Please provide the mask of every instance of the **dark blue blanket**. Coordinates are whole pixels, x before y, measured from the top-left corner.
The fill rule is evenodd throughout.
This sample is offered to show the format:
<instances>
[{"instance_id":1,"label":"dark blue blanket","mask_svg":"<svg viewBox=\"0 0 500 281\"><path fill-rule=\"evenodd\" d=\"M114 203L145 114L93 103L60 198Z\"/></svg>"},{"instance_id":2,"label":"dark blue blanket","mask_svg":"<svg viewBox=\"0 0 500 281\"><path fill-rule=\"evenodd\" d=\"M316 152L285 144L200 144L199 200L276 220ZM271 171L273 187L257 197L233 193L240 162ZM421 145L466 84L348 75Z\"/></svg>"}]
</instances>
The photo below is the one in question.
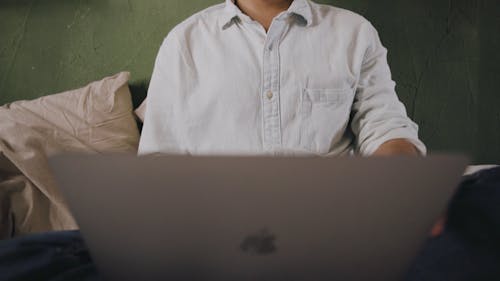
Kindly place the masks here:
<instances>
[{"instance_id":1,"label":"dark blue blanket","mask_svg":"<svg viewBox=\"0 0 500 281\"><path fill-rule=\"evenodd\" d=\"M464 178L449 207L446 227L442 235L428 240L409 271L406 280L411 281L445 281L449 280L458 281L484 281L500 280L500 167L474 173ZM78 231L64 231L32 235L0 242L0 280L100 280L98 273L92 262L87 249Z\"/></svg>"},{"instance_id":2,"label":"dark blue blanket","mask_svg":"<svg viewBox=\"0 0 500 281\"><path fill-rule=\"evenodd\" d=\"M500 280L500 167L481 171L464 178L461 183L448 208L447 222L444 233L437 238L429 239L416 260L408 275L407 281L445 281L450 280L491 281Z\"/></svg>"}]
</instances>

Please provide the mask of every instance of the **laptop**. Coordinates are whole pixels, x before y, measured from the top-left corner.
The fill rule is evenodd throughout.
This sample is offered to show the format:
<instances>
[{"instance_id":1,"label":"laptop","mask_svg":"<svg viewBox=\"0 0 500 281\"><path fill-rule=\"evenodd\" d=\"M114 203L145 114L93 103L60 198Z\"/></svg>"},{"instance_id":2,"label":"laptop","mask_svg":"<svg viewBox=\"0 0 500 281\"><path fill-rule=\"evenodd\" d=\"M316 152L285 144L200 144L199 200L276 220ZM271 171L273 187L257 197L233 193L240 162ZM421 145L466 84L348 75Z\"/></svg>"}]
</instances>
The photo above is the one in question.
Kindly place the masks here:
<instances>
[{"instance_id":1,"label":"laptop","mask_svg":"<svg viewBox=\"0 0 500 281\"><path fill-rule=\"evenodd\" d=\"M100 274L107 280L319 280L377 280L392 281L403 280L406 272L426 239L435 220L442 215L459 182L467 162L466 157L445 155L422 157L342 157L338 158L302 157L232 157L154 156L138 157L131 155L61 155L50 158L50 163L60 189L72 211Z\"/></svg>"}]
</instances>

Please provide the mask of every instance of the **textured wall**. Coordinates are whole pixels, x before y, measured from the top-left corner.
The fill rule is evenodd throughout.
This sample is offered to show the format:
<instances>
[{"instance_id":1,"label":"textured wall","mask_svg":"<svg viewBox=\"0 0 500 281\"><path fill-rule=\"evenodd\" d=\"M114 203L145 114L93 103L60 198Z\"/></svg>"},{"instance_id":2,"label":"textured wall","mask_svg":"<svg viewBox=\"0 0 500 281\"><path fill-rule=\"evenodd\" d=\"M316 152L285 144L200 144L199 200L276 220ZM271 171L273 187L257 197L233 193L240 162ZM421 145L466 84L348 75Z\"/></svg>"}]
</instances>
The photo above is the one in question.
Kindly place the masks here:
<instances>
[{"instance_id":1,"label":"textured wall","mask_svg":"<svg viewBox=\"0 0 500 281\"><path fill-rule=\"evenodd\" d=\"M476 163L495 162L500 164L500 91L497 85L500 81L500 0L322 0L327 3L353 10L364 15L378 28L383 42L389 50L389 61L401 100L406 104L409 114L421 127L420 135L431 151L463 151L472 156ZM143 93L150 77L155 56L162 39L173 26L194 12L221 1L189 0L0 0L0 104L19 99L32 98L80 86L90 81L124 70L132 71L134 91Z\"/></svg>"}]
</instances>

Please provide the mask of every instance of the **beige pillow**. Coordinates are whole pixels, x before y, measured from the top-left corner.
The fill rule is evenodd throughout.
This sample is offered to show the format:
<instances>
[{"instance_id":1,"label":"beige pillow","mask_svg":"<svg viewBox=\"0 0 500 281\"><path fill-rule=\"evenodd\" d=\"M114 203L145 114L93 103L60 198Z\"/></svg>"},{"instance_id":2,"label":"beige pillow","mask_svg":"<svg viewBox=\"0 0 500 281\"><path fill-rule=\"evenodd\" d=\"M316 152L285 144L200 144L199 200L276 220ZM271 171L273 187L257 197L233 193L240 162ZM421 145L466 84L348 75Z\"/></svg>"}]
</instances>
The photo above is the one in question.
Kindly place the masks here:
<instances>
[{"instance_id":1,"label":"beige pillow","mask_svg":"<svg viewBox=\"0 0 500 281\"><path fill-rule=\"evenodd\" d=\"M123 72L92 83L82 88L29 101L18 101L0 107L0 203L0 237L12 232L16 235L41 231L75 229L77 226L57 188L47 163L47 156L63 152L77 152L94 153L117 152L136 153L139 139L139 134L134 116L130 92L128 86L129 73Z\"/></svg>"},{"instance_id":2,"label":"beige pillow","mask_svg":"<svg viewBox=\"0 0 500 281\"><path fill-rule=\"evenodd\" d=\"M146 100L148 99L145 99L138 108L134 111L136 115L141 122L144 122L146 109Z\"/></svg>"}]
</instances>

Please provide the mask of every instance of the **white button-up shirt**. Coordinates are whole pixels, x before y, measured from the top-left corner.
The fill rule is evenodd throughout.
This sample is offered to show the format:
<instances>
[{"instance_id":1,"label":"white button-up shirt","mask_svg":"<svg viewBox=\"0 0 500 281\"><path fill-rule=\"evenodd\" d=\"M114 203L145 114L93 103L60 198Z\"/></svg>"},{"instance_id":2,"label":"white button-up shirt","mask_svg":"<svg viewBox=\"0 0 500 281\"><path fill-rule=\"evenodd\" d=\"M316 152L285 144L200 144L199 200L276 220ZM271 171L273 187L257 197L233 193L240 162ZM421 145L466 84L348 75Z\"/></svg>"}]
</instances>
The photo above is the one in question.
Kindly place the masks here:
<instances>
[{"instance_id":1,"label":"white button-up shirt","mask_svg":"<svg viewBox=\"0 0 500 281\"><path fill-rule=\"evenodd\" d=\"M396 138L408 139L425 155L425 147L418 137L418 126L408 118L403 104L398 100L387 62L386 53L373 26L361 16L346 10L305 0L295 0L288 9L275 17L267 33L260 24L241 12L232 1L210 7L192 16L174 28L165 39L157 57L147 97L145 119L138 154L161 153L202 154L253 154L288 155L292 154L341 155L357 152L369 156L385 141Z\"/></svg>"}]
</instances>

